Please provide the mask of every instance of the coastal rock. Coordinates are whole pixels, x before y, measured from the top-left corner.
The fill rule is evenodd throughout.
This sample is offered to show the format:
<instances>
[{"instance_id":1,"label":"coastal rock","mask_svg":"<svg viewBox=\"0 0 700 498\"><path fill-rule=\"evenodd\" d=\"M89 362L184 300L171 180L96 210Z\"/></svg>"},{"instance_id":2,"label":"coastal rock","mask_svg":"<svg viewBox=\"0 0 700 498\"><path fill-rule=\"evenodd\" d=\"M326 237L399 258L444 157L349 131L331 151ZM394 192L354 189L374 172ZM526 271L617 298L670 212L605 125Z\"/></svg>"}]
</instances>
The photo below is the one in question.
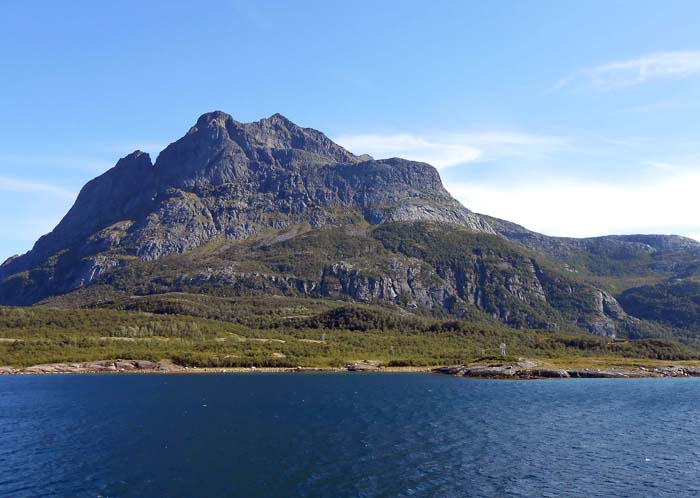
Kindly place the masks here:
<instances>
[{"instance_id":1,"label":"coastal rock","mask_svg":"<svg viewBox=\"0 0 700 498\"><path fill-rule=\"evenodd\" d=\"M128 361L118 360L114 362L114 364L115 368L120 371L124 371L133 370L137 368L134 362Z\"/></svg>"},{"instance_id":2,"label":"coastal rock","mask_svg":"<svg viewBox=\"0 0 700 498\"><path fill-rule=\"evenodd\" d=\"M534 378L567 377L565 371L536 368L540 363L529 360L522 360L522 361L511 363L495 363L445 366L434 370L437 373L459 376L482 378L495 378L499 379L508 378Z\"/></svg>"},{"instance_id":3,"label":"coastal rock","mask_svg":"<svg viewBox=\"0 0 700 498\"><path fill-rule=\"evenodd\" d=\"M448 375L459 376L463 376L468 368L463 365L453 365L451 366L447 366L441 367L436 369L435 372Z\"/></svg>"},{"instance_id":4,"label":"coastal rock","mask_svg":"<svg viewBox=\"0 0 700 498\"><path fill-rule=\"evenodd\" d=\"M144 360L135 360L133 363L135 368L137 369L144 370L156 369L157 364L155 362Z\"/></svg>"},{"instance_id":5,"label":"coastal rock","mask_svg":"<svg viewBox=\"0 0 700 498\"><path fill-rule=\"evenodd\" d=\"M43 364L31 366L23 369L13 369L9 367L4 367L0 368L0 373L50 374L53 373L100 373L140 371L165 372L174 372L184 370L184 367L175 364L169 360L162 360L158 362L154 362L145 360L104 360L88 362Z\"/></svg>"},{"instance_id":6,"label":"coastal rock","mask_svg":"<svg viewBox=\"0 0 700 498\"><path fill-rule=\"evenodd\" d=\"M700 368L691 367L683 366L675 366L671 365L666 367L658 367L653 369L652 372L668 377L677 377L696 376L700 376Z\"/></svg>"},{"instance_id":7,"label":"coastal rock","mask_svg":"<svg viewBox=\"0 0 700 498\"><path fill-rule=\"evenodd\" d=\"M174 364L171 360L161 360L155 365L155 370L165 372L170 372L181 371L186 370L182 366Z\"/></svg>"},{"instance_id":8,"label":"coastal rock","mask_svg":"<svg viewBox=\"0 0 700 498\"><path fill-rule=\"evenodd\" d=\"M482 378L506 379L510 378L519 379L573 378L633 378L666 377L700 376L700 368L696 368L681 366L673 366L657 368L650 370L642 369L600 369L594 368L572 369L548 368L539 367L537 362L527 361L521 361L516 363L463 365L455 365L442 367L432 370L436 373L459 376Z\"/></svg>"},{"instance_id":9,"label":"coastal rock","mask_svg":"<svg viewBox=\"0 0 700 498\"><path fill-rule=\"evenodd\" d=\"M354 364L346 365L345 369L350 372L366 372L379 371L383 369L376 365L367 363L352 363Z\"/></svg>"},{"instance_id":10,"label":"coastal rock","mask_svg":"<svg viewBox=\"0 0 700 498\"><path fill-rule=\"evenodd\" d=\"M520 376L531 376L537 378L569 378L570 374L566 370L562 369L544 369L535 369L531 370L521 371Z\"/></svg>"},{"instance_id":11,"label":"coastal rock","mask_svg":"<svg viewBox=\"0 0 700 498\"><path fill-rule=\"evenodd\" d=\"M82 364L79 368L92 371L116 371L117 369L115 362L111 361L97 361L95 362L89 362Z\"/></svg>"},{"instance_id":12,"label":"coastal rock","mask_svg":"<svg viewBox=\"0 0 700 498\"><path fill-rule=\"evenodd\" d=\"M483 365L469 366L465 369L464 376L469 377L502 378L515 377L521 372L516 365L506 364L501 365Z\"/></svg>"},{"instance_id":13,"label":"coastal rock","mask_svg":"<svg viewBox=\"0 0 700 498\"><path fill-rule=\"evenodd\" d=\"M76 368L70 365L66 364L56 363L58 364L41 364L28 367L21 370L22 373L63 373L76 370Z\"/></svg>"},{"instance_id":14,"label":"coastal rock","mask_svg":"<svg viewBox=\"0 0 700 498\"><path fill-rule=\"evenodd\" d=\"M573 378L633 378L656 377L663 376L663 375L639 369L640 370L612 369L571 369L573 370L568 370L569 376Z\"/></svg>"}]
</instances>

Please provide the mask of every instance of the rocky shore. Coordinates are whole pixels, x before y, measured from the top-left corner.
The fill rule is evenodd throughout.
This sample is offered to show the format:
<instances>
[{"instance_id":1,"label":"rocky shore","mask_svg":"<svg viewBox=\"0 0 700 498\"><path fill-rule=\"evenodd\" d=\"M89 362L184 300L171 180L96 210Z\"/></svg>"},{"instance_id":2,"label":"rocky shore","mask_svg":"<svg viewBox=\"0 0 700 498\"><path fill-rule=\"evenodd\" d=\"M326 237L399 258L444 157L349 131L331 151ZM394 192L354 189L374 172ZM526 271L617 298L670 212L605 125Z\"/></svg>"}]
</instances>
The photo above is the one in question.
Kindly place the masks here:
<instances>
[{"instance_id":1,"label":"rocky shore","mask_svg":"<svg viewBox=\"0 0 700 498\"><path fill-rule=\"evenodd\" d=\"M19 374L83 374L106 373L263 373L322 372L362 372L373 373L409 372L432 373L471 378L527 380L533 379L572 378L651 378L674 377L700 377L700 367L680 365L673 365L644 368L556 368L531 360L506 363L485 363L445 366L437 368L421 367L386 367L362 362L352 363L339 368L325 367L209 367L201 368L180 366L169 360L162 360L157 362L145 360L123 360L119 359L86 362L38 364L24 368L4 367L0 366L0 375Z\"/></svg>"},{"instance_id":2,"label":"rocky shore","mask_svg":"<svg viewBox=\"0 0 700 498\"><path fill-rule=\"evenodd\" d=\"M433 370L434 373L475 378L514 379L580 378L649 378L672 377L700 377L700 368L683 366L667 366L648 369L643 367L635 369L599 368L552 368L544 367L535 361L521 361L512 363L497 363L445 366Z\"/></svg>"},{"instance_id":3,"label":"rocky shore","mask_svg":"<svg viewBox=\"0 0 700 498\"><path fill-rule=\"evenodd\" d=\"M100 360L102 361L85 362L41 364L19 369L11 367L0 367L0 374L42 374L65 373L105 373L128 372L172 372L185 371L184 367L175 364L167 360L163 360L156 362L144 360Z\"/></svg>"},{"instance_id":4,"label":"rocky shore","mask_svg":"<svg viewBox=\"0 0 700 498\"><path fill-rule=\"evenodd\" d=\"M4 367L0 366L0 375L7 374L31 374L106 373L250 373L254 372L267 373L319 372L431 372L430 367L385 367L363 362L352 363L339 368L321 367L252 367L184 367L167 360L163 360L156 362L145 360L118 360L104 360L88 362L59 363L39 364L24 368Z\"/></svg>"}]
</instances>

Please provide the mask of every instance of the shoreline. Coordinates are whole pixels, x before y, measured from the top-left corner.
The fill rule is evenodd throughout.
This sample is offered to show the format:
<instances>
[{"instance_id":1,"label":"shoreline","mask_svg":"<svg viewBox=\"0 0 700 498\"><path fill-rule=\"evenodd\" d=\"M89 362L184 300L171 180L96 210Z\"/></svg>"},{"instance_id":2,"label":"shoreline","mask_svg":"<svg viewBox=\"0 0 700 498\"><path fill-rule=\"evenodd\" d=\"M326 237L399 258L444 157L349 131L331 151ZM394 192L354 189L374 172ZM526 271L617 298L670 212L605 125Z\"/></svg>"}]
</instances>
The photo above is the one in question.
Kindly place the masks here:
<instances>
[{"instance_id":1,"label":"shoreline","mask_svg":"<svg viewBox=\"0 0 700 498\"><path fill-rule=\"evenodd\" d=\"M263 373L337 373L346 372L381 373L429 373L435 371L436 367L383 367L370 364L358 363L341 367L191 367L184 367L167 360L156 362L141 360L98 360L100 361L40 364L22 368L18 368L6 366L0 368L0 375L41 375L64 374L193 374L216 373L246 374Z\"/></svg>"},{"instance_id":2,"label":"shoreline","mask_svg":"<svg viewBox=\"0 0 700 498\"><path fill-rule=\"evenodd\" d=\"M55 363L35 365L26 368L0 367L0 375L110 374L222 374L321 373L429 373L459 377L482 379L521 380L560 379L577 378L659 378L700 377L700 368L695 361L690 365L679 362L663 362L653 367L639 366L635 368L554 366L535 360L520 360L516 362L485 362L460 365L429 367L385 367L367 363L358 363L350 364L340 367L184 367L167 360L155 362L144 360L101 360L89 362Z\"/></svg>"},{"instance_id":3,"label":"shoreline","mask_svg":"<svg viewBox=\"0 0 700 498\"><path fill-rule=\"evenodd\" d=\"M586 378L617 378L622 379L663 378L700 377L700 367L675 364L671 364L651 368L639 367L634 369L609 367L603 368L557 367L545 366L529 360L512 363L499 363L446 366L434 370L435 373L459 377L522 380L555 379Z\"/></svg>"}]
</instances>

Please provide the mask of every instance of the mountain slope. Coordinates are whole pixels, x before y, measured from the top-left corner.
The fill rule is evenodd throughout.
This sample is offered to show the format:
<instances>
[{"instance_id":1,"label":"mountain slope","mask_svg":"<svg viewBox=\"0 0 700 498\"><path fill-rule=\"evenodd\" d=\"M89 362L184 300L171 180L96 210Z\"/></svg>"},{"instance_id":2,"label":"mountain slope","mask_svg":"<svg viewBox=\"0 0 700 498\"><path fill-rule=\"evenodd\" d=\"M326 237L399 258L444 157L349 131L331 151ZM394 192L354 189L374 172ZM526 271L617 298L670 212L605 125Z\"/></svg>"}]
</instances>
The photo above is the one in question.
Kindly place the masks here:
<instances>
[{"instance_id":1,"label":"mountain slope","mask_svg":"<svg viewBox=\"0 0 700 498\"><path fill-rule=\"evenodd\" d=\"M675 235L615 235L586 238L552 237L534 232L514 223L484 215L480 215L496 232L523 247L564 264L569 271L586 274L595 277L662 277L682 272L700 262L700 242L688 238Z\"/></svg>"},{"instance_id":2,"label":"mountain slope","mask_svg":"<svg viewBox=\"0 0 700 498\"><path fill-rule=\"evenodd\" d=\"M222 238L196 250L154 261L136 261L106 273L95 280L95 286L112 290L101 298L96 291L88 298L76 296L84 306L118 301L134 294L141 296L170 293L203 293L220 296L294 296L312 298L341 299L370 304L382 304L414 313L438 316L452 316L469 320L504 324L520 328L587 330L602 335L614 335L617 325L627 319L612 297L583 282L578 282L497 236L435 222L395 222L375 226L360 222L319 229L297 226L262 237L254 237L246 241L230 241Z\"/></svg>"},{"instance_id":3,"label":"mountain slope","mask_svg":"<svg viewBox=\"0 0 700 498\"><path fill-rule=\"evenodd\" d=\"M586 331L601 335L653 335L668 325L631 318L613 297L623 279L641 279L654 284L697 259L697 247L684 238L639 236L575 239L547 237L502 220L478 215L465 208L443 188L438 172L430 165L396 158L382 161L350 153L316 130L299 127L279 114L253 123L241 123L219 111L203 114L185 136L166 147L152 165L149 155L137 151L120 160L115 167L85 185L71 210L51 233L41 237L29 253L9 259L0 268L0 304L29 305L41 302L57 306L139 306L145 296L178 293L226 296L282 296L376 304L404 313L454 317L474 321L505 324L512 327Z\"/></svg>"},{"instance_id":4,"label":"mountain slope","mask_svg":"<svg viewBox=\"0 0 700 498\"><path fill-rule=\"evenodd\" d=\"M549 237L529 230L510 222L487 216L480 216L501 235L515 243L559 264L561 269L577 274L582 279L615 295L625 312L640 319L655 322L666 326L700 333L700 288L698 284L700 271L700 242L676 235L616 235L578 239L561 237Z\"/></svg>"},{"instance_id":5,"label":"mountain slope","mask_svg":"<svg viewBox=\"0 0 700 498\"><path fill-rule=\"evenodd\" d=\"M204 114L184 137L167 147L152 167L147 154L136 152L119 161L115 167L87 184L81 191L75 204L55 230L40 239L30 253L9 260L0 267L0 281L21 274L0 288L0 302L12 304L30 304L44 297L90 283L94 277L109 269L123 264L123 257L135 256L146 260L191 250L221 235L234 240L245 239L258 232L306 222L316 227L337 223L350 213L373 223L407 220L429 220L450 222L478 231L493 232L489 225L455 201L443 187L436 170L427 164L397 159L376 161L366 156L357 157L332 142L319 131L298 127L279 114L254 123L239 123L222 112Z\"/></svg>"}]
</instances>

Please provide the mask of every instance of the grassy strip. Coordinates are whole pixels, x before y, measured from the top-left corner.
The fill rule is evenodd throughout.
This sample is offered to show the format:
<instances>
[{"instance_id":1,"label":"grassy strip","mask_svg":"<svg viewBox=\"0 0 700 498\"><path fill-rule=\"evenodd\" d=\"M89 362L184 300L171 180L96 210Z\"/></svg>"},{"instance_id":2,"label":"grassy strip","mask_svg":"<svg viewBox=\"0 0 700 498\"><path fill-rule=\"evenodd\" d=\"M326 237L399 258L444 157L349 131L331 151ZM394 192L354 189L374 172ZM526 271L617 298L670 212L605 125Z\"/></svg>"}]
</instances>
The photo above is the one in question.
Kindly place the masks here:
<instances>
[{"instance_id":1,"label":"grassy strip","mask_svg":"<svg viewBox=\"0 0 700 498\"><path fill-rule=\"evenodd\" d=\"M338 367L356 361L368 361L388 366L429 366L472 362L479 358L498 354L500 342L506 342L509 355L539 359L558 364L582 364L594 358L612 362L628 359L643 360L700 360L698 351L673 341L656 339L611 341L589 335L567 334L550 331L518 330L454 321L418 321L365 309L349 313L321 312L314 318L290 318L285 314L272 326L261 328L197 317L99 309L60 310L41 308L0 308L0 365L23 367L42 363L84 361L113 358L158 360L168 358L183 366L212 367L297 367Z\"/></svg>"}]
</instances>

